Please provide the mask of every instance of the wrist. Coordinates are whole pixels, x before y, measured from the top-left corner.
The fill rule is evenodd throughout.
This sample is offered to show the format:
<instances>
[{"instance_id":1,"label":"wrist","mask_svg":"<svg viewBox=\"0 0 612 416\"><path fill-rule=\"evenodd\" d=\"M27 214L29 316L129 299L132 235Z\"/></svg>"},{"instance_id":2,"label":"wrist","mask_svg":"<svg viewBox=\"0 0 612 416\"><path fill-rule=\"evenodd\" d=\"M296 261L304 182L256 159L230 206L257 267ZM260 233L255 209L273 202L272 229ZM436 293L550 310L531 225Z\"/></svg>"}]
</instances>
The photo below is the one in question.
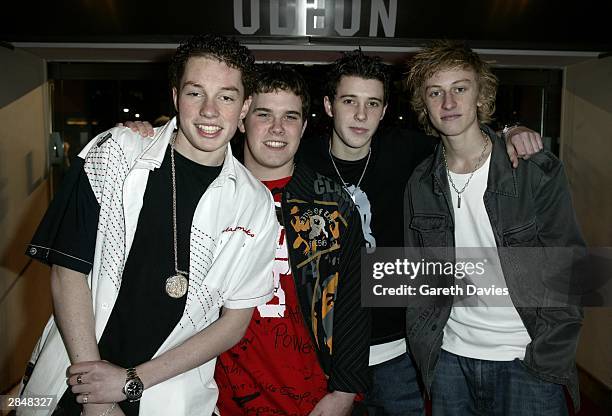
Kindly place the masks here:
<instances>
[{"instance_id":1,"label":"wrist","mask_svg":"<svg viewBox=\"0 0 612 416\"><path fill-rule=\"evenodd\" d=\"M143 384L143 388L146 389L155 385L160 382L153 377L155 374L150 365L147 365L152 362L150 361L134 367Z\"/></svg>"},{"instance_id":2,"label":"wrist","mask_svg":"<svg viewBox=\"0 0 612 416\"><path fill-rule=\"evenodd\" d=\"M350 401L348 400L353 401L356 396L356 393L345 392L337 390L333 391L331 394L339 398L346 399L344 400Z\"/></svg>"},{"instance_id":3,"label":"wrist","mask_svg":"<svg viewBox=\"0 0 612 416\"><path fill-rule=\"evenodd\" d=\"M82 404L83 408L89 411L98 411L106 409L109 405L108 403L90 403L86 404Z\"/></svg>"},{"instance_id":4,"label":"wrist","mask_svg":"<svg viewBox=\"0 0 612 416\"><path fill-rule=\"evenodd\" d=\"M343 406L347 406L354 402L357 395L358 394L345 392L343 391L335 390L328 394L330 394L330 395L336 403L340 404L342 402Z\"/></svg>"},{"instance_id":5,"label":"wrist","mask_svg":"<svg viewBox=\"0 0 612 416\"><path fill-rule=\"evenodd\" d=\"M522 125L518 122L514 122L514 123L505 124L502 129L501 133L503 138L507 140L508 138L508 134L513 130L516 128L521 126Z\"/></svg>"},{"instance_id":6,"label":"wrist","mask_svg":"<svg viewBox=\"0 0 612 416\"><path fill-rule=\"evenodd\" d=\"M113 403L112 405L108 407L105 411L100 414L99 416L108 416L114 410L117 405L117 403Z\"/></svg>"},{"instance_id":7,"label":"wrist","mask_svg":"<svg viewBox=\"0 0 612 416\"><path fill-rule=\"evenodd\" d=\"M130 402L135 402L140 400L142 396L144 390L144 386L142 381L139 376L135 368L127 368L126 371L126 379L125 384L122 391L126 398Z\"/></svg>"},{"instance_id":8,"label":"wrist","mask_svg":"<svg viewBox=\"0 0 612 416\"><path fill-rule=\"evenodd\" d=\"M82 416L108 416L116 407L118 403L113 403L109 405L108 403L93 403L89 404L83 404L83 411L79 414Z\"/></svg>"}]
</instances>

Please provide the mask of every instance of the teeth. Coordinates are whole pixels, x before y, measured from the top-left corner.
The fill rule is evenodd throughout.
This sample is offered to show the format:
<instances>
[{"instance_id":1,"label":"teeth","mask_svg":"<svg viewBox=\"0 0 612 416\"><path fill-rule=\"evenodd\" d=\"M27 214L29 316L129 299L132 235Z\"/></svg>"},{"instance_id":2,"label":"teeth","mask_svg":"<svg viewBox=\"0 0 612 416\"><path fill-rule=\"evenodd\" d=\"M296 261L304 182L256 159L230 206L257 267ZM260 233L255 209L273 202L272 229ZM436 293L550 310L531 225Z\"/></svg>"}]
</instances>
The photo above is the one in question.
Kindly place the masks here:
<instances>
[{"instance_id":1,"label":"teeth","mask_svg":"<svg viewBox=\"0 0 612 416\"><path fill-rule=\"evenodd\" d=\"M203 125L196 125L197 128L201 130L205 133L209 134L213 134L221 130L221 127L217 126Z\"/></svg>"},{"instance_id":2,"label":"teeth","mask_svg":"<svg viewBox=\"0 0 612 416\"><path fill-rule=\"evenodd\" d=\"M285 147L287 144L287 143L279 141L267 141L263 143L265 144L265 145L270 147L279 148Z\"/></svg>"}]
</instances>

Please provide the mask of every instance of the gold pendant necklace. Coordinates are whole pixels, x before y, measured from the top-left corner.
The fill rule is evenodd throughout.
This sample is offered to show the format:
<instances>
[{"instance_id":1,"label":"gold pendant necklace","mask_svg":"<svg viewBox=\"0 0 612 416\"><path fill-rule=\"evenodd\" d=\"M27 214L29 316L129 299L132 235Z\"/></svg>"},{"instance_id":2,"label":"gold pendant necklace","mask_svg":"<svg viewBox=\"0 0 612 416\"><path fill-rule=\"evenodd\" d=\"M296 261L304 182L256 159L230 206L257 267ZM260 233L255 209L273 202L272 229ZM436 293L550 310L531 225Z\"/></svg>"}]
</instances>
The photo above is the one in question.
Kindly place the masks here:
<instances>
[{"instance_id":1,"label":"gold pendant necklace","mask_svg":"<svg viewBox=\"0 0 612 416\"><path fill-rule=\"evenodd\" d=\"M176 202L176 181L174 151L176 135L172 138L171 145L171 172L172 176L173 214L173 238L175 274L167 278L165 288L167 294L173 298L180 298L187 293L188 285L188 272L179 270L178 268L177 251L177 225Z\"/></svg>"}]
</instances>

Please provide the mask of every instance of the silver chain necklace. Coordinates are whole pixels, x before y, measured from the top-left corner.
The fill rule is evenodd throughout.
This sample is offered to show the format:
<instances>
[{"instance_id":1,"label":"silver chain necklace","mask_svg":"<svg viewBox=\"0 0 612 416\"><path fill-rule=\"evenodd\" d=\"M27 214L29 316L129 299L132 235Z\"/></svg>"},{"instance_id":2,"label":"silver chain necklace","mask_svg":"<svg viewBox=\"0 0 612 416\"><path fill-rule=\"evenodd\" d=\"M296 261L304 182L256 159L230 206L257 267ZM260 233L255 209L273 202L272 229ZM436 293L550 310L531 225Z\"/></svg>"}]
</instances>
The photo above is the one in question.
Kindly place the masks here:
<instances>
[{"instance_id":1,"label":"silver chain necklace","mask_svg":"<svg viewBox=\"0 0 612 416\"><path fill-rule=\"evenodd\" d=\"M448 166L444 144L442 147L443 158L447 173L448 179L452 187L457 194L458 198L458 202L457 209L461 208L461 194L465 191L473 176L476 171L479 167L483 159L486 149L488 145L488 136L481 130L484 140L484 145L480 156L475 166L467 180L461 190L458 190L453 181Z\"/></svg>"},{"instance_id":2,"label":"silver chain necklace","mask_svg":"<svg viewBox=\"0 0 612 416\"><path fill-rule=\"evenodd\" d=\"M175 148L176 134L171 141L171 164L172 186L173 231L174 264L176 274L167 278L165 288L167 294L173 298L180 298L186 294L188 286L188 271L182 271L178 269L177 248L177 225L176 202L176 184L175 161L174 154Z\"/></svg>"},{"instance_id":3,"label":"silver chain necklace","mask_svg":"<svg viewBox=\"0 0 612 416\"><path fill-rule=\"evenodd\" d=\"M349 194L354 204L355 202L355 194L358 189L367 169L370 160L371 152L371 147L369 148L366 163L363 170L361 175L357 183L353 192L348 191L348 184L342 177L335 163L334 158L331 152L331 139L328 150L328 151L332 164L338 176L344 187Z\"/></svg>"}]
</instances>

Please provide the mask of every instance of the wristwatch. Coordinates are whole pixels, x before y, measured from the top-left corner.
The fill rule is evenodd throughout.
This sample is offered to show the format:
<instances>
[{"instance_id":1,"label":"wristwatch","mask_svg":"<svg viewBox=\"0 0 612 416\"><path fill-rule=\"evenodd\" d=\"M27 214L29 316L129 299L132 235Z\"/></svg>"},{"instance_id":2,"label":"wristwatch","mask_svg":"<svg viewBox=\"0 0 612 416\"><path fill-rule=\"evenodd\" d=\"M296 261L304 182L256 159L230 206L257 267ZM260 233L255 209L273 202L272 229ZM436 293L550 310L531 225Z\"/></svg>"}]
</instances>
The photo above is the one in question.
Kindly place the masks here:
<instances>
[{"instance_id":1,"label":"wristwatch","mask_svg":"<svg viewBox=\"0 0 612 416\"><path fill-rule=\"evenodd\" d=\"M122 391L126 396L128 401L131 402L139 401L141 399L144 388L144 386L141 380L137 374L135 368L130 368L126 370L126 382L122 390Z\"/></svg>"}]
</instances>

